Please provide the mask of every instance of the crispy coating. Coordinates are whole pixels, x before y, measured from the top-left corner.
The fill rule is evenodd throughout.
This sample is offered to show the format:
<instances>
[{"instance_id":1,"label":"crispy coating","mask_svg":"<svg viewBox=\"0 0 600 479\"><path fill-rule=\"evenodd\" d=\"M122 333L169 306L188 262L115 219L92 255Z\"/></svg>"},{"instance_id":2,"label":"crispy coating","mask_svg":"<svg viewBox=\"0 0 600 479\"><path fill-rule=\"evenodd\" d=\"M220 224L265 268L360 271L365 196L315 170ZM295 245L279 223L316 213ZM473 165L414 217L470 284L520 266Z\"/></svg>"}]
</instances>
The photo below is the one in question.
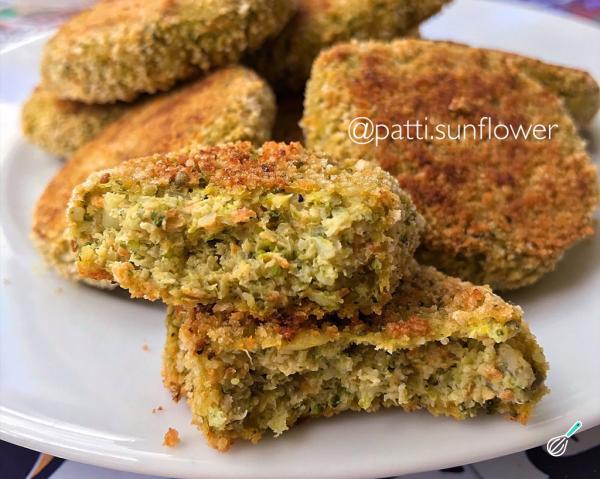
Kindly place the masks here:
<instances>
[{"instance_id":1,"label":"crispy coating","mask_svg":"<svg viewBox=\"0 0 600 479\"><path fill-rule=\"evenodd\" d=\"M150 99L137 106L107 128L95 139L78 150L49 183L37 203L33 220L33 237L44 257L66 277L78 278L69 244L64 237L66 207L74 187L85 180L93 172L115 166L127 159L180 148L193 141L211 144L227 141L247 140L260 144L269 138L275 114L275 98L268 85L253 72L242 67L232 66L218 71L167 94Z\"/></svg>"},{"instance_id":2,"label":"crispy coating","mask_svg":"<svg viewBox=\"0 0 600 479\"><path fill-rule=\"evenodd\" d=\"M44 86L60 98L92 103L110 103L118 100L131 101L143 92L150 93L168 90L176 81L192 77L200 72L237 61L244 52L256 49L270 36L278 33L296 9L294 0L102 0L93 7L67 21L47 44L43 54L41 71Z\"/></svg>"},{"instance_id":3,"label":"crispy coating","mask_svg":"<svg viewBox=\"0 0 600 479\"><path fill-rule=\"evenodd\" d=\"M389 40L399 37L419 37L418 27L420 23L440 11L451 0L299 0L297 13L279 35L266 42L248 61L255 68L278 90L303 91L314 60L322 50L337 43L353 39L362 40Z\"/></svg>"},{"instance_id":4,"label":"crispy coating","mask_svg":"<svg viewBox=\"0 0 600 479\"><path fill-rule=\"evenodd\" d=\"M58 99L54 94L50 93L42 87L38 86L24 105L22 109L22 132L30 142L52 154L67 158L83 145L94 138L107 126L125 113L132 106L124 103L119 103L108 105L88 105L83 103Z\"/></svg>"},{"instance_id":5,"label":"crispy coating","mask_svg":"<svg viewBox=\"0 0 600 479\"><path fill-rule=\"evenodd\" d=\"M481 284L488 283L499 289L511 289L531 284L553 268L566 249L594 232L592 215L599 199L597 172L571 119L557 95L523 73L514 65L514 57L459 45L412 40L388 43L366 42L336 46L320 56L316 63L307 89L303 127L307 145L336 157L353 155L376 161L397 177L402 187L409 191L427 223L422 246L417 254L421 261L434 265L448 273ZM451 135L456 135L457 125L478 124L483 117L492 117L495 124L502 123L525 128L535 124L556 125L551 139L541 141L532 139L481 140L471 133L461 140L388 141L378 144L357 145L349 139L347 130L352 119L362 116L387 125L419 120L434 125L451 125Z\"/></svg>"},{"instance_id":6,"label":"crispy coating","mask_svg":"<svg viewBox=\"0 0 600 479\"><path fill-rule=\"evenodd\" d=\"M131 160L111 169L95 173L74 189L67 213L69 234L76 253L79 273L85 278L115 281L135 297L164 301L168 304L208 304L221 311L248 311L260 317L269 317L274 311L307 307L317 316L334 311L343 317L379 312L391 297L417 247L421 220L410 200L391 176L373 163L360 160L335 163L323 156L306 151L300 144L267 142L257 150L248 141L209 147L195 144L176 152Z\"/></svg>"},{"instance_id":7,"label":"crispy coating","mask_svg":"<svg viewBox=\"0 0 600 479\"><path fill-rule=\"evenodd\" d=\"M225 452L235 440L242 439L256 442L267 432L282 433L302 417L329 416L348 410L374 411L382 407L400 407L407 411L426 408L431 414L463 419L483 413L496 413L526 423L540 399L547 391L544 382L548 367L542 351L523 319L521 309L505 302L486 287L478 287L443 274L432 268L414 264L381 316L367 316L352 320L331 316L317 323L306 317L281 315L262 322L242 313L220 314L203 307L170 307L167 319L167 337L163 358L163 380L175 400L185 396L192 411L193 421L205 434L211 446Z\"/></svg>"}]
</instances>

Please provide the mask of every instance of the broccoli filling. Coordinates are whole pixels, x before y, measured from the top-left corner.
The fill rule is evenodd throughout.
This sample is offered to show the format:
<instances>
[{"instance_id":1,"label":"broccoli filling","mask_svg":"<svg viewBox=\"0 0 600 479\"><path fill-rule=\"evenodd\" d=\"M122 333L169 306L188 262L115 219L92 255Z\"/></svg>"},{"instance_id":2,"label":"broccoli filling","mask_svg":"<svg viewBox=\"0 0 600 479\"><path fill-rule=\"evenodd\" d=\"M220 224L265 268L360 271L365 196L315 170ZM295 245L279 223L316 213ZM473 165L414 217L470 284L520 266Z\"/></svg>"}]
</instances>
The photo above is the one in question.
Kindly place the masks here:
<instances>
[{"instance_id":1,"label":"broccoli filling","mask_svg":"<svg viewBox=\"0 0 600 479\"><path fill-rule=\"evenodd\" d=\"M286 306L290 298L311 301L327 311L340 310L343 304L367 313L387 302L400 274L397 267L402 254L410 257L415 241L414 226L408 222L390 224L390 211L383 207L324 191L304 193L253 192L244 190L226 192L209 184L187 189L160 189L155 185L143 185L140 194L129 193L114 180L87 194L85 206L71 210L71 219L78 223L79 236L85 238L77 256L80 270L100 269L108 272L134 295L142 295L155 300L159 295L172 304L220 303L226 308L235 308L263 313Z\"/></svg>"},{"instance_id":2,"label":"broccoli filling","mask_svg":"<svg viewBox=\"0 0 600 479\"><path fill-rule=\"evenodd\" d=\"M530 401L536 376L530 364L510 342L501 344L451 339L447 345L434 342L409 350L399 350L391 353L366 345L349 345L331 343L303 350L288 351L271 348L248 354L242 351L214 355L203 351L179 352L178 369L182 371L196 423L219 436L249 438L268 430L280 435L301 417L327 416L348 410L374 411L381 407L401 407L407 410L424 408L435 414L443 414L461 418L471 417L480 412L512 413L514 406Z\"/></svg>"}]
</instances>

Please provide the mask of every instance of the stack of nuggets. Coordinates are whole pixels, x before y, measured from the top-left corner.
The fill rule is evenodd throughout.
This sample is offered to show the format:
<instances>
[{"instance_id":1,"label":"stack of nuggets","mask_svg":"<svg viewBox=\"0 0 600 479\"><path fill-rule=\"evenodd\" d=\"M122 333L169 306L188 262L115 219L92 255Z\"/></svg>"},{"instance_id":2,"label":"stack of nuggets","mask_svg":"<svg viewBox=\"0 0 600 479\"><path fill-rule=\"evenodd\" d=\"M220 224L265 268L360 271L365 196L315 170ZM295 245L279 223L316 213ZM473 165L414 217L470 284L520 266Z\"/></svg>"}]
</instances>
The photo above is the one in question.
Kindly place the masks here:
<instances>
[{"instance_id":1,"label":"stack of nuggets","mask_svg":"<svg viewBox=\"0 0 600 479\"><path fill-rule=\"evenodd\" d=\"M476 287L416 264L412 258L423 222L408 198L391 177L375 165L359 160L333 161L306 151L298 144L267 143L258 150L246 142L212 147L192 146L173 153L134 160L94 175L75 189L68 208L69 235L75 247L80 274L91 278L115 281L136 295L168 302L168 336L164 356L164 379L175 398L186 395L196 424L203 430L212 446L225 451L235 439L258 441L267 430L279 435L302 417L330 415L347 410L374 410L397 405L407 410L422 409L463 419L481 412L497 412L525 422L544 391L546 364L541 350L522 319L522 311L492 294L488 287Z\"/></svg>"},{"instance_id":2,"label":"stack of nuggets","mask_svg":"<svg viewBox=\"0 0 600 479\"><path fill-rule=\"evenodd\" d=\"M152 94L170 89L178 81L197 76L201 72L237 62L244 55L245 63L259 71L277 90L298 93L303 91L313 61L320 51L338 42L354 38L387 40L398 37L418 35L418 24L438 12L448 0L327 1L303 0L180 0L174 1L102 0L94 7L68 21L46 46L42 64L42 84L23 107L22 130L31 142L55 155L68 157L121 115ZM299 131L296 124L292 131Z\"/></svg>"},{"instance_id":3,"label":"stack of nuggets","mask_svg":"<svg viewBox=\"0 0 600 479\"><path fill-rule=\"evenodd\" d=\"M44 47L41 69L42 83L23 107L22 128L25 135L32 143L54 154L68 158L126 112L157 99L149 95L177 88L179 82L194 79L207 72L238 62L244 54L258 48L270 37L279 33L296 10L295 0L100 0L97 4L66 22Z\"/></svg>"},{"instance_id":4,"label":"stack of nuggets","mask_svg":"<svg viewBox=\"0 0 600 479\"><path fill-rule=\"evenodd\" d=\"M295 12L295 0L151 0L101 0L96 5L67 21L45 46L41 68L42 83L23 107L22 126L25 136L33 143L54 154L69 158L67 162L46 187L35 208L33 223L33 239L48 263L66 277L79 280L70 246L65 237L65 210L73 188L93 172L112 167L131 158L176 150L194 141L209 145L234 141L249 141L260 144L270 138L276 109L274 96L269 86L251 70L231 63L239 61L243 55L259 47L269 37L278 34ZM108 282L89 279L85 282L102 287L110 286ZM166 90L172 91L158 95L151 95ZM200 79L196 77L213 69Z\"/></svg>"},{"instance_id":5,"label":"stack of nuggets","mask_svg":"<svg viewBox=\"0 0 600 479\"><path fill-rule=\"evenodd\" d=\"M388 407L418 409L462 419L481 413L498 413L525 423L545 391L547 364L518 307L506 303L485 286L475 286L416 263L414 256L467 278L509 288L527 284L552 267L565 248L591 231L589 217L597 192L594 173L574 130L585 126L596 111L599 97L596 83L586 74L507 54L433 42L364 43L335 47L317 61L309 85L303 124L308 145L326 153L313 153L298 144L269 143L275 114L275 98L269 86L253 72L240 66L223 66L244 59L265 74L279 91L300 92L321 49L349 39L389 39L416 34L418 23L439 11L448 0L319 1L313 0L105 0L70 21L48 42L42 63L42 83L23 110L23 131L35 144L70 159L45 189L34 214L34 237L46 259L64 275L103 287L117 284L136 296L168 304L163 380L176 399L186 396L196 423L216 449L225 450L238 438L255 442L269 431L279 436L301 418ZM565 130L548 158L539 155L541 167L567 164L563 181L584 184L586 192L579 204L567 203L559 230L541 260L529 251L515 253L510 239L475 235L492 253L471 246L458 252L431 248L433 235L444 226L422 200L431 190L417 188L420 176L449 196L440 179L446 175L452 181L478 171L477 164L439 167L423 152L349 150L339 134L349 114L366 113L369 103L391 117L419 113L418 105L444 110L446 99L463 116L488 99L481 93L486 82L496 85L493 95L512 85L515 99L539 93L541 100L524 113L558 119ZM403 88L419 93L385 103L385 96ZM461 196L457 209L459 220L473 203ZM281 123L277 135L294 138L297 131ZM512 177L498 174L500 193ZM411 194L428 220L426 224L407 194ZM483 189L478 181L467 182L476 193ZM512 105L500 104L501 112L513 114ZM488 209L499 218L501 211L495 203ZM438 148L436 158L454 153ZM215 68L222 68L196 80L197 75ZM452 90L453 84L465 84L465 91ZM184 80L190 82L155 97ZM422 162L414 169L404 158ZM352 101L344 95L356 87ZM297 111L292 97L288 110Z\"/></svg>"}]
</instances>

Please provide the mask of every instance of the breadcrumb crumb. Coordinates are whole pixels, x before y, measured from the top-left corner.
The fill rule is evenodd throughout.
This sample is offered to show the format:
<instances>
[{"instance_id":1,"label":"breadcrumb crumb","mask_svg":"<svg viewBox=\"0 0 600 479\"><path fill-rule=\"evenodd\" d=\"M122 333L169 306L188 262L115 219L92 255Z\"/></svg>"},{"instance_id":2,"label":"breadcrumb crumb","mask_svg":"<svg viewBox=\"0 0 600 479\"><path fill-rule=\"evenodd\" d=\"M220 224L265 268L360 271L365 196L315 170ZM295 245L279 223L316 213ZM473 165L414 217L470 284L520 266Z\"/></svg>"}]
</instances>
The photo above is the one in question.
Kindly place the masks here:
<instances>
[{"instance_id":1,"label":"breadcrumb crumb","mask_svg":"<svg viewBox=\"0 0 600 479\"><path fill-rule=\"evenodd\" d=\"M169 427L168 431L165 433L164 438L163 445L169 447L175 447L180 441L179 434L177 430L173 428Z\"/></svg>"}]
</instances>

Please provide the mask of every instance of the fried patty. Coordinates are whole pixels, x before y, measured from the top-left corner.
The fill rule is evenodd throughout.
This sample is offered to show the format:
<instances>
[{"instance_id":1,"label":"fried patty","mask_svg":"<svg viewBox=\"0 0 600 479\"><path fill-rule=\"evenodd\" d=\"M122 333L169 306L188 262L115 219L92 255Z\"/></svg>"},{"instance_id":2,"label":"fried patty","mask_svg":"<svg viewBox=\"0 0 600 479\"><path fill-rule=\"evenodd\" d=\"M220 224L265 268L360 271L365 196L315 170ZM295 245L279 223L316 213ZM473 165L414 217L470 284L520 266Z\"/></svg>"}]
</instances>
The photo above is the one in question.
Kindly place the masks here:
<instances>
[{"instance_id":1,"label":"fried patty","mask_svg":"<svg viewBox=\"0 0 600 479\"><path fill-rule=\"evenodd\" d=\"M270 40L247 60L250 64L262 74L279 90L303 91L314 60L322 50L336 43L356 39L363 40L370 39L389 40L402 36L418 36L418 24L435 14L450 0L298 0L298 11L279 35Z\"/></svg>"},{"instance_id":2,"label":"fried patty","mask_svg":"<svg viewBox=\"0 0 600 479\"><path fill-rule=\"evenodd\" d=\"M95 173L74 190L67 213L69 234L76 252L79 274L90 279L115 281L134 296L153 300L160 299L169 304L208 304L221 311L248 311L260 317L268 316L277 310L296 309L313 312L317 316L334 311L344 317L380 311L398 284L417 246L421 220L409 198L390 175L377 166L361 160L336 163L304 150L301 145L267 142L257 150L248 141L210 147L193 145L176 152L128 161L112 169Z\"/></svg>"},{"instance_id":3,"label":"fried patty","mask_svg":"<svg viewBox=\"0 0 600 479\"><path fill-rule=\"evenodd\" d=\"M103 131L100 135L77 151L49 183L36 205L33 221L33 237L40 250L48 261L67 277L78 278L68 240L64 239L66 207L74 187L85 180L93 172L115 166L127 159L178 149L193 141L211 144L230 141L247 140L260 144L269 138L275 114L275 101L273 93L265 82L253 72L241 67L236 66L222 69L172 92L151 99L133 108Z\"/></svg>"},{"instance_id":4,"label":"fried patty","mask_svg":"<svg viewBox=\"0 0 600 479\"><path fill-rule=\"evenodd\" d=\"M24 136L32 143L50 153L62 157L69 157L80 147L95 137L107 126L125 113L131 106L124 103L118 103L107 105L88 105L83 103L60 99L39 85L23 106L21 122Z\"/></svg>"},{"instance_id":5,"label":"fried patty","mask_svg":"<svg viewBox=\"0 0 600 479\"><path fill-rule=\"evenodd\" d=\"M530 284L555 267L565 250L594 232L592 214L599 201L597 172L562 101L549 89L522 72L515 64L514 57L460 45L412 40L401 40L389 43L369 42L339 45L322 54L316 62L307 88L303 126L307 146L337 157L355 156L375 161L393 174L411 195L427 224L418 258L452 275L501 289L512 289ZM452 135L456 135L458 125L478 124L483 117L491 117L494 123L526 128L536 124L555 125L551 139L478 139L471 129L462 140L395 140L359 145L349 139L348 126L355 117L365 117L394 129L393 125L417 120L430 125L430 136L438 125L450 125ZM416 138L415 126L403 132Z\"/></svg>"},{"instance_id":6,"label":"fried patty","mask_svg":"<svg viewBox=\"0 0 600 479\"><path fill-rule=\"evenodd\" d=\"M504 302L487 287L479 287L444 275L429 267L416 267L406 277L381 316L366 316L360 321L344 320L334 316L317 323L302 316L279 316L266 321L259 321L241 313L221 314L202 307L170 307L167 319L167 338L163 358L163 381L175 399L186 397L192 413L193 421L206 435L211 446L225 452L234 440L242 439L257 442L266 433L281 434L301 418L329 416L349 410L373 412L383 407L399 407L408 412L423 408L433 414L465 419L480 414L500 414L526 423L536 404L547 391L544 385L547 367L543 352L523 320L521 309Z\"/></svg>"},{"instance_id":7,"label":"fried patty","mask_svg":"<svg viewBox=\"0 0 600 479\"><path fill-rule=\"evenodd\" d=\"M45 47L42 60L41 72L44 86L60 98L92 103L110 103L118 100L130 101L143 92L150 93L167 90L178 80L189 78L200 72L237 61L243 53L257 48L269 37L279 32L296 9L294 0L102 0L88 10L67 21Z\"/></svg>"}]
</instances>

